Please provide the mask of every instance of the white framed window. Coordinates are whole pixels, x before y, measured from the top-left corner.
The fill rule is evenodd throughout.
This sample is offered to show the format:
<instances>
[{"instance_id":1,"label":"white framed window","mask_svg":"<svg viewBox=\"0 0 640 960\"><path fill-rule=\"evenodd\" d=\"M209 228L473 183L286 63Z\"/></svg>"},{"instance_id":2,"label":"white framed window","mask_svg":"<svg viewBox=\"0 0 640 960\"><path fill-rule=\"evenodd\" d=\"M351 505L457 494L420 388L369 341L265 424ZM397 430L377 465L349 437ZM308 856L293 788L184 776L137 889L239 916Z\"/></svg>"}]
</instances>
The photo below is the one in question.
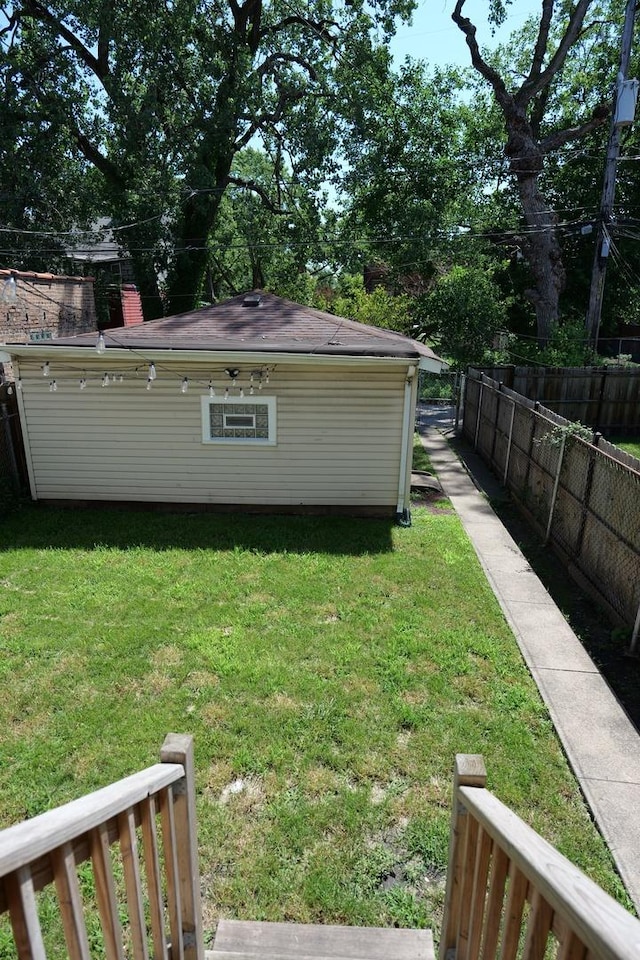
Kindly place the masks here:
<instances>
[{"instance_id":1,"label":"white framed window","mask_svg":"<svg viewBox=\"0 0 640 960\"><path fill-rule=\"evenodd\" d=\"M239 399L231 397L227 399L202 397L202 442L218 444L239 444L276 445L276 397L262 396Z\"/></svg>"}]
</instances>

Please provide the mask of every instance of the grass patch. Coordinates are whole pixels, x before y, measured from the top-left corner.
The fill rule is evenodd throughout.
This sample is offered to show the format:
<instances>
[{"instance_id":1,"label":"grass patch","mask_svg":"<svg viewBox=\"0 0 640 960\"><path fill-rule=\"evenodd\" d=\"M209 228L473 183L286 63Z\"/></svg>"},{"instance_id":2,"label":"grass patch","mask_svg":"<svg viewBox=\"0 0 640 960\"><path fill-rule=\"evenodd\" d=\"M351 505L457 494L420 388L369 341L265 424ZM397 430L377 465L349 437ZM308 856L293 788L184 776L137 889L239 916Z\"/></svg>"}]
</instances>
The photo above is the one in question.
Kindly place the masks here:
<instances>
[{"instance_id":1,"label":"grass patch","mask_svg":"<svg viewBox=\"0 0 640 960\"><path fill-rule=\"evenodd\" d=\"M636 457L636 458L640 459L640 439L625 437L614 437L610 438L606 438L612 443Z\"/></svg>"},{"instance_id":2,"label":"grass patch","mask_svg":"<svg viewBox=\"0 0 640 960\"><path fill-rule=\"evenodd\" d=\"M612 894L628 904L604 843L594 828L543 705L457 517L415 510L411 529L368 520L53 511L27 507L4 521L0 571L0 670L4 692L0 708L1 826L31 816L154 762L167 730L188 731L195 735L201 869L204 879L206 929L212 931L218 917L375 925L438 926L446 864L452 764L455 752L484 753L491 789Z\"/></svg>"},{"instance_id":3,"label":"grass patch","mask_svg":"<svg viewBox=\"0 0 640 960\"><path fill-rule=\"evenodd\" d=\"M414 471L435 473L434 469L429 456L421 441L419 433L414 433L413 454L412 466Z\"/></svg>"}]
</instances>

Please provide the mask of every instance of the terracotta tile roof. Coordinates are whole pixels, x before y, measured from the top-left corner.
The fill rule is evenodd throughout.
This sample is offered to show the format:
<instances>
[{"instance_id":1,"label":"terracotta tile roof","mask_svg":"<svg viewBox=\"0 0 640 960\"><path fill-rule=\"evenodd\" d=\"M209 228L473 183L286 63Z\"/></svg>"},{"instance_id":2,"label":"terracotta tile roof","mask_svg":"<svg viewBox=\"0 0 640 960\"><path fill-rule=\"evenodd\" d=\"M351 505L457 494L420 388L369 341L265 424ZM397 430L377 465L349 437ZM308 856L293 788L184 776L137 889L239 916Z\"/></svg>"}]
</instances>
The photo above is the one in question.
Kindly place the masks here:
<instances>
[{"instance_id":1,"label":"terracotta tile roof","mask_svg":"<svg viewBox=\"0 0 640 960\"><path fill-rule=\"evenodd\" d=\"M5 278L13 275L17 279L49 281L52 282L63 282L67 281L80 282L95 282L95 277L57 275L50 273L42 273L31 271L25 271L10 269L0 269L0 278Z\"/></svg>"},{"instance_id":2,"label":"terracotta tile roof","mask_svg":"<svg viewBox=\"0 0 640 960\"><path fill-rule=\"evenodd\" d=\"M106 344L141 349L182 349L215 351L307 353L322 355L351 356L428 357L438 360L435 354L425 345L392 331L359 323L261 292L240 295L219 304L125 328L105 331ZM51 345L78 346L95 345L95 336L88 334L56 340ZM258 305L248 305L250 301L259 299Z\"/></svg>"}]
</instances>

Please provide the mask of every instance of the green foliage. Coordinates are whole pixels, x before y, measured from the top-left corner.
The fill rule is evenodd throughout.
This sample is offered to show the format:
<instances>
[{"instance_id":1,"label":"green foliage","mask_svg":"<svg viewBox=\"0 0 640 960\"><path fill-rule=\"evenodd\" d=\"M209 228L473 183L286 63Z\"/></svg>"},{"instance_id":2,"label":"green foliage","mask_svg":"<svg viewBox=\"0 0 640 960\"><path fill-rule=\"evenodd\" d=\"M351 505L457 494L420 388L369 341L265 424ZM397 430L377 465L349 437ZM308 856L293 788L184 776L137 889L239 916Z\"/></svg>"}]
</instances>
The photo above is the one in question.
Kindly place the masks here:
<instances>
[{"instance_id":1,"label":"green foliage","mask_svg":"<svg viewBox=\"0 0 640 960\"><path fill-rule=\"evenodd\" d=\"M582 440L589 443L593 442L594 433L593 429L583 424L579 421L573 421L563 425L556 425L534 442L547 444L553 447L558 447L565 443L569 445L576 439Z\"/></svg>"},{"instance_id":2,"label":"green foliage","mask_svg":"<svg viewBox=\"0 0 640 960\"><path fill-rule=\"evenodd\" d=\"M356 276L345 274L340 277L335 289L322 288L315 299L318 306L335 314L367 324L394 330L410 336L413 323L412 312L413 302L410 296L390 293L382 286L376 287L371 294L366 292L362 279Z\"/></svg>"},{"instance_id":3,"label":"green foliage","mask_svg":"<svg viewBox=\"0 0 640 960\"><path fill-rule=\"evenodd\" d=\"M52 208L56 196L68 226L77 212L69 200L77 183L93 170L92 214L98 207L118 224L136 224L120 235L132 258L148 315L162 311L157 276L165 276L164 304L170 313L190 308L200 296L209 260L208 241L219 220L221 201L230 184L266 199L258 184L233 169L235 158L251 143L258 143L270 159L276 179L283 187L287 178L313 196L335 169L337 151L358 99L360 85L373 62L375 76L386 77L391 59L385 44L399 19L409 18L413 0L384 0L364 10L361 3L331 5L315 0L299 13L280 2L243 4L188 0L159 4L153 0L115 5L107 0L76 0L63 4L53 2L16 4L3 27L0 57L4 142L14 146L7 168L27 157L29 173L14 189L26 184L28 197L6 220L17 227L37 189L29 185L29 174L47 178L51 148L53 181L38 207ZM245 210L238 213L241 231L257 219Z\"/></svg>"},{"instance_id":4,"label":"green foliage","mask_svg":"<svg viewBox=\"0 0 640 960\"><path fill-rule=\"evenodd\" d=\"M507 324L507 305L496 284L488 273L480 268L456 266L439 279L430 294L420 300L419 321L423 334L432 337L443 356L451 359L455 367L463 368L472 363L480 363L486 350L491 346L495 333Z\"/></svg>"},{"instance_id":5,"label":"green foliage","mask_svg":"<svg viewBox=\"0 0 640 960\"><path fill-rule=\"evenodd\" d=\"M524 364L565 367L597 366L604 363L603 358L596 354L589 342L582 321L575 319L566 321L553 327L549 341L546 346L540 348L534 340L518 340L513 349L513 354L517 356L518 362Z\"/></svg>"}]
</instances>

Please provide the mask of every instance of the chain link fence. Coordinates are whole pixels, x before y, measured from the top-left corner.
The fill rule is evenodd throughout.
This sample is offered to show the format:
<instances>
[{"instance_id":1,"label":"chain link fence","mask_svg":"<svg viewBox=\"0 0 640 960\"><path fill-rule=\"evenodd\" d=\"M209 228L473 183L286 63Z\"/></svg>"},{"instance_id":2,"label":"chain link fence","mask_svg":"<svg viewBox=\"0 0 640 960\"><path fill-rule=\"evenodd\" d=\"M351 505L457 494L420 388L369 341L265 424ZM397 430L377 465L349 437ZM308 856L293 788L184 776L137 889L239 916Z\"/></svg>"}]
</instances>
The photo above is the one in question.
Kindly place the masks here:
<instances>
[{"instance_id":1,"label":"chain link fence","mask_svg":"<svg viewBox=\"0 0 640 960\"><path fill-rule=\"evenodd\" d=\"M640 461L604 440L599 434L563 418L534 401L520 395L484 375L466 378L464 393L463 435L490 465L533 520L546 542L552 544L564 559L570 573L604 603L618 620L632 629L632 651L640 644Z\"/></svg>"}]
</instances>

